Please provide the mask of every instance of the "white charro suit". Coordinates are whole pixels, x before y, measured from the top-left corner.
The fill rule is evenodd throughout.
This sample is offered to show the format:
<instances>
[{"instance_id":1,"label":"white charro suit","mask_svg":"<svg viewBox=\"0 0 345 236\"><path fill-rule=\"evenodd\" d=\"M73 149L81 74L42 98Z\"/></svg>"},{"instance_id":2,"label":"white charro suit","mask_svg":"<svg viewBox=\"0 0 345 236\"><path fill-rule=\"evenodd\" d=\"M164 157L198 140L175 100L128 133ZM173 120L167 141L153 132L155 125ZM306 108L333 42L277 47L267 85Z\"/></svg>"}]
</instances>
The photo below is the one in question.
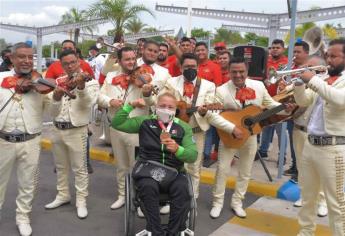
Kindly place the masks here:
<instances>
[{"instance_id":1,"label":"white charro suit","mask_svg":"<svg viewBox=\"0 0 345 236\"><path fill-rule=\"evenodd\" d=\"M201 167L203 156L202 150L204 149L205 133L209 128L210 126L208 122L205 118L200 116L198 112L195 112L192 116L189 123L192 128L200 128L199 132L195 132L194 135L198 150L199 150L197 160L193 163L186 165L188 171L192 177L193 187L195 198L198 198L199 192L199 186ZM184 101L188 104L192 104L193 95L191 99L190 97L184 96L184 79L183 75L171 78L167 82L164 88L161 92L169 91L174 94L178 101ZM196 102L196 106L201 106L207 104L213 103L215 94L215 84L211 82L201 78L201 82L198 96ZM196 80L193 81L195 86Z\"/></svg>"},{"instance_id":2,"label":"white charro suit","mask_svg":"<svg viewBox=\"0 0 345 236\"><path fill-rule=\"evenodd\" d=\"M126 133L110 128L110 135L111 143L114 155L117 160L117 177L118 193L119 197L125 197L125 176L130 170L133 166L135 159L135 147L139 145L138 135ZM128 103L138 99L143 98L141 88L131 85L129 85L126 98L124 99L126 93L126 89L124 89L119 85L113 85L112 82L113 78L124 73L120 70L119 71L109 72L101 89L100 94L98 100L98 105L105 108L108 108L108 119L111 121L118 109L111 107L109 103L111 99L119 99L124 100L124 103ZM149 110L148 106L143 108L136 108L130 113L130 117L132 117L149 114Z\"/></svg>"},{"instance_id":3,"label":"white charro suit","mask_svg":"<svg viewBox=\"0 0 345 236\"><path fill-rule=\"evenodd\" d=\"M252 135L239 150L225 147L222 142L220 142L216 176L216 183L213 189L213 207L223 207L227 172L230 168L234 155L238 150L240 155L239 164L239 173L236 182L235 192L232 197L231 206L236 207L242 207L242 201L246 192L251 174L252 166L257 148L257 140L256 135ZM276 102L271 98L262 82L253 80L247 78L245 82L246 86L255 90L256 98L252 100L246 100L245 105L251 104L263 107L271 108L281 104ZM239 100L236 99L236 88L232 81L230 81L217 88L216 95L219 102L223 104L225 109L234 109L238 110L242 109L242 105ZM232 123L228 122L219 115L215 113L208 112L206 115L211 125L223 129L228 132L232 133L234 126Z\"/></svg>"},{"instance_id":4,"label":"white charro suit","mask_svg":"<svg viewBox=\"0 0 345 236\"><path fill-rule=\"evenodd\" d=\"M6 189L14 165L17 169L18 189L18 195L16 199L16 223L30 223L29 215L32 209L32 204L35 193L37 189L39 170L38 163L39 165L40 144L43 119L42 119L44 110L48 109L51 100L48 95L43 95L31 90L30 92L16 96L17 99L12 98L6 107L0 113L0 133L13 133L14 131L31 134L38 134L35 138L22 142L10 142L0 138L0 148L1 152L0 159L0 212L3 205ZM0 86L0 108L3 108L7 102L15 92L14 88L5 88ZM0 84L2 84L4 78L14 75L14 70L0 73Z\"/></svg>"},{"instance_id":5,"label":"white charro suit","mask_svg":"<svg viewBox=\"0 0 345 236\"><path fill-rule=\"evenodd\" d=\"M76 99L70 99L64 95L60 101L54 101L53 104L59 105L59 109L55 109L52 113L54 122L70 122L76 128L66 129L59 129L55 127L54 132L51 137L53 145L52 150L55 160L57 175L57 187L58 193L56 198L62 201L69 201L71 197L69 189L69 173L71 168L75 176L76 200L76 206L81 207L86 206L86 198L88 195L88 175L85 156L86 156L87 134L87 126L89 122L89 118L90 110L97 100L99 89L98 81L92 80L85 83L85 88L82 90L75 89L71 91L76 95Z\"/></svg>"},{"instance_id":6,"label":"white charro suit","mask_svg":"<svg viewBox=\"0 0 345 236\"><path fill-rule=\"evenodd\" d=\"M345 145L329 145L323 146L313 145L306 140L303 151L303 157L301 165L303 170L303 189L302 193L303 205L298 218L301 229L298 236L305 236L314 235L315 229L315 215L317 204L318 193L322 187L325 194L329 215L329 221L332 235L341 236L345 235L345 202L344 189L345 167ZM298 105L303 106L310 106L314 107L318 97L322 97L323 113L324 129L328 136L345 136L345 128L344 124L345 116L345 76L343 71L341 76L331 85L329 85L319 77L315 76L309 81L307 90L302 86L296 86L294 95Z\"/></svg>"}]
</instances>

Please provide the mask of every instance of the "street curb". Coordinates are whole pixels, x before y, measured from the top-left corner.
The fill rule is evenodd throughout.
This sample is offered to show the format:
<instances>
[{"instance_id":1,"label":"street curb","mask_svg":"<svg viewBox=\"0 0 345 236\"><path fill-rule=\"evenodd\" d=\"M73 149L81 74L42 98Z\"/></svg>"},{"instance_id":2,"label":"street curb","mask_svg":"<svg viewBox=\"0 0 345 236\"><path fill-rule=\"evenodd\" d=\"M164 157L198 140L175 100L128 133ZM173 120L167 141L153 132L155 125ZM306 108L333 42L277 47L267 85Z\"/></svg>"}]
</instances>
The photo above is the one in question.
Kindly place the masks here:
<instances>
[{"instance_id":1,"label":"street curb","mask_svg":"<svg viewBox=\"0 0 345 236\"><path fill-rule=\"evenodd\" d=\"M271 183L267 183L259 182L254 180L250 180L248 187L248 192L258 195L263 196L277 197L278 191L281 186L277 184ZM90 155L91 159L103 162L114 165L116 164L116 159L109 152L105 151L95 148L90 148ZM215 173L208 171L201 171L200 180L201 183L206 184L213 185L215 181ZM41 145L42 149L47 150L51 150L52 146L51 140L47 139L41 139ZM226 187L234 189L235 185L235 177L230 176L232 177L228 177Z\"/></svg>"}]
</instances>

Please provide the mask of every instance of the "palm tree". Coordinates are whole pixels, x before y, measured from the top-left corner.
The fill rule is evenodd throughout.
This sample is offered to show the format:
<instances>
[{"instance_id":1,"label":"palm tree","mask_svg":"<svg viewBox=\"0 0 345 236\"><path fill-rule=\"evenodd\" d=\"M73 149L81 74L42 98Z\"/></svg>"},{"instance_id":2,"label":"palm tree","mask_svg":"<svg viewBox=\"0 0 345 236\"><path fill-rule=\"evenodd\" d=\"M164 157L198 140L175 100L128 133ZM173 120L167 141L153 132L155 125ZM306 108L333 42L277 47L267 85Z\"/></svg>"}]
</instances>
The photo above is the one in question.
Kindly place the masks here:
<instances>
[{"instance_id":1,"label":"palm tree","mask_svg":"<svg viewBox=\"0 0 345 236\"><path fill-rule=\"evenodd\" d=\"M59 24L65 24L82 22L88 20L87 12L84 10L79 11L78 9L73 7L74 8L71 8L69 12L67 12L61 16L61 20L60 20ZM77 45L81 29L77 28L75 29L74 30L74 41ZM83 27L82 30L86 31L92 34L94 29L97 29L97 26L86 26L88 27ZM70 31L70 33L71 35L73 31Z\"/></svg>"},{"instance_id":2,"label":"palm tree","mask_svg":"<svg viewBox=\"0 0 345 236\"><path fill-rule=\"evenodd\" d=\"M306 23L305 23L301 25L296 27L295 32L295 38L303 38L304 33L309 29L315 27L316 25L316 24L312 22L308 22ZM285 38L285 42L288 43L290 38L290 32L288 32Z\"/></svg>"},{"instance_id":3,"label":"palm tree","mask_svg":"<svg viewBox=\"0 0 345 236\"><path fill-rule=\"evenodd\" d=\"M143 23L140 19L136 18L134 18L129 20L128 20L124 26L124 27L128 32L128 33L132 34L136 34L141 32L144 31L147 26L147 24Z\"/></svg>"},{"instance_id":4,"label":"palm tree","mask_svg":"<svg viewBox=\"0 0 345 236\"><path fill-rule=\"evenodd\" d=\"M91 5L88 11L88 15L94 18L103 18L107 19L111 21L115 27L114 43L123 37L125 24L130 20L137 18L137 15L142 12L146 12L153 16L154 16L153 12L142 4L135 5L131 5L129 0L101 0Z\"/></svg>"},{"instance_id":5,"label":"palm tree","mask_svg":"<svg viewBox=\"0 0 345 236\"><path fill-rule=\"evenodd\" d=\"M328 24L328 23L324 25L322 29L326 38L329 40L330 40L334 39L338 37L338 34L335 27L331 24Z\"/></svg>"}]
</instances>

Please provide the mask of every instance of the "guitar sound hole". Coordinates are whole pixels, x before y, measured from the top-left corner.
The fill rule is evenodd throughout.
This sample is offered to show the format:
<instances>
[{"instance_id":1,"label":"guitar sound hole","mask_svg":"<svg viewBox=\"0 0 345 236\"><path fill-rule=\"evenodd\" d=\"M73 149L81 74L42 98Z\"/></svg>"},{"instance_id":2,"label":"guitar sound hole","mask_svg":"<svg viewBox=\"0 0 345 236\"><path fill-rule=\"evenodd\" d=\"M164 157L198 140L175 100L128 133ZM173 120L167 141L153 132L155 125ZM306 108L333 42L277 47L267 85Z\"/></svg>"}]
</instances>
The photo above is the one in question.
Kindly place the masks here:
<instances>
[{"instance_id":1,"label":"guitar sound hole","mask_svg":"<svg viewBox=\"0 0 345 236\"><path fill-rule=\"evenodd\" d=\"M254 125L254 120L251 118L246 118L244 121L244 125L248 127L250 127Z\"/></svg>"}]
</instances>

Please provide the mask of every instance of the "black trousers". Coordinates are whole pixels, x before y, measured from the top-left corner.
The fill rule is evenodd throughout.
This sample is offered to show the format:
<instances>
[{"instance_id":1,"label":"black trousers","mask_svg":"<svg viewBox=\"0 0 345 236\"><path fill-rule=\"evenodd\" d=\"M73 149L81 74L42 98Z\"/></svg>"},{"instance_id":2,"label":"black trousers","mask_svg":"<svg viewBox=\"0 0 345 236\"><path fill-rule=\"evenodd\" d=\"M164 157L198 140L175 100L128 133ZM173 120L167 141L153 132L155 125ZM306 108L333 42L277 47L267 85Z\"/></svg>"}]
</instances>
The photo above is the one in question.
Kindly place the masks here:
<instances>
[{"instance_id":1,"label":"black trousers","mask_svg":"<svg viewBox=\"0 0 345 236\"><path fill-rule=\"evenodd\" d=\"M169 187L167 191L169 195L170 201L170 214L167 233L164 231L161 225L160 216L159 201L159 197L161 190L159 186L158 182L151 178L144 178L136 180L135 183L139 197L143 203L145 209L143 209L146 217L147 223L146 229L152 233L152 236L160 236L167 235L171 236L176 235L181 231L185 230L186 226L186 222L190 206L191 197L189 196L188 189L188 181L186 175L183 173L179 173L173 183Z\"/></svg>"}]
</instances>

